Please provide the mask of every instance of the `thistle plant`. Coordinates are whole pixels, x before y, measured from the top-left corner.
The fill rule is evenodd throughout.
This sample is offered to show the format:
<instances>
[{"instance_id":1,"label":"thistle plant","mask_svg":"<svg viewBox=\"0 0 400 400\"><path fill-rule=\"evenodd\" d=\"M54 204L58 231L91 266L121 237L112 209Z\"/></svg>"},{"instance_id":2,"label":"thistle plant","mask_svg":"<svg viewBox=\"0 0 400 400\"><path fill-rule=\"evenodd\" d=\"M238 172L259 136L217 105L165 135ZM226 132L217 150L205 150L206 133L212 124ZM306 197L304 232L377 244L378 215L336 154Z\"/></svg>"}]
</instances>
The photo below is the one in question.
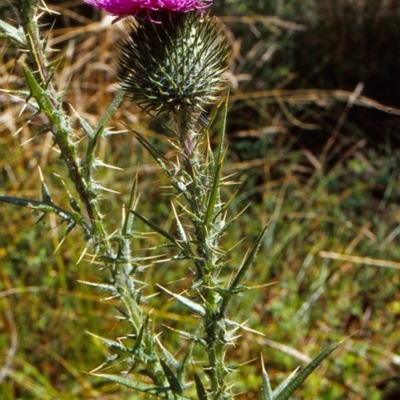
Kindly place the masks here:
<instances>
[{"instance_id":1,"label":"thistle plant","mask_svg":"<svg viewBox=\"0 0 400 400\"><path fill-rule=\"evenodd\" d=\"M223 166L226 150L224 142L225 124L223 124L216 149L210 145L210 121L206 116L206 106L219 101L218 94L224 86L223 76L230 50L225 36L216 18L211 18L205 9L212 4L210 0L84 0L88 3L125 20L126 37L122 38L117 47L119 92L106 113L93 128L83 117L77 116L87 139L85 147L75 139L70 117L63 111L61 97L52 84L52 63L47 59L48 50L38 28L41 11L46 10L42 2L20 0L10 2L16 17L15 26L0 20L0 26L5 36L28 55L21 65L28 90L11 93L22 97L39 113L48 119L42 131L50 131L76 191L70 197L71 210L65 210L54 203L43 178L41 200L0 196L1 201L38 210L41 219L48 213L54 213L67 223L66 235L73 229L80 229L89 249L96 255L96 260L109 275L103 283L84 282L106 291L109 298L118 300L117 314L126 323L126 336L119 339L95 335L110 349L110 357L100 366L93 370L92 374L154 397L170 399L226 399L235 397L235 383L231 377L234 361L229 360L228 348L237 341L245 324L228 316L232 299L251 289L245 285L246 274L252 266L263 242L268 227L263 227L243 260L237 264L233 275L228 279L226 271L226 252L220 241L240 215L229 215L229 199L222 198L221 189L231 183L223 175ZM121 224L117 232L108 233L101 201L101 184L94 179L94 168L105 164L96 156L100 138L112 133L106 125L123 99L134 102L155 119L162 114L168 118L168 125L163 126L165 143L175 150L175 157L168 157L142 133L134 130L129 131L151 155L165 174L170 184L171 210L176 228L173 233L158 225L152 217L141 214L138 178L134 179ZM136 276L145 265L157 275L157 270L149 265L156 257L133 254L132 243L140 233L134 227L138 221L159 236L158 250L167 249L169 256L162 261L182 271L182 278L190 277L190 286L182 293L176 293L159 284L158 289L176 302L199 322L193 327L177 329L187 344L179 359L160 338L162 328L154 323L149 307L153 293L149 293ZM333 344L327 348L306 367L292 375L272 391L267 372L262 365L262 399L288 399L303 381L339 344ZM109 365L126 366L120 374L106 374L101 370ZM227 102L222 101L220 108L226 122Z\"/></svg>"}]
</instances>

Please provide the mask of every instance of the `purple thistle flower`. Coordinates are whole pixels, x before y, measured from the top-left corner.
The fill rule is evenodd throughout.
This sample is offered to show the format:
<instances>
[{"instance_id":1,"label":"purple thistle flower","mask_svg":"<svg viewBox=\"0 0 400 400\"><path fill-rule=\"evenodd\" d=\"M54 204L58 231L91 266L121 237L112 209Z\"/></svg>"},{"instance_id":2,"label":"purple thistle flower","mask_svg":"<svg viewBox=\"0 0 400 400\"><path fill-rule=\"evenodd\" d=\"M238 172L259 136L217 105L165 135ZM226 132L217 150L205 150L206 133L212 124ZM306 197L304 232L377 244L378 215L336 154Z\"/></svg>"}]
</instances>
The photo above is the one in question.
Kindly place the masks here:
<instances>
[{"instance_id":1,"label":"purple thistle flower","mask_svg":"<svg viewBox=\"0 0 400 400\"><path fill-rule=\"evenodd\" d=\"M172 12L187 12L195 10L201 10L211 5L213 0L83 0L84 2L108 12L113 15L120 17L120 18L131 15L135 16L142 11L145 12L150 19L153 12L163 11Z\"/></svg>"}]
</instances>

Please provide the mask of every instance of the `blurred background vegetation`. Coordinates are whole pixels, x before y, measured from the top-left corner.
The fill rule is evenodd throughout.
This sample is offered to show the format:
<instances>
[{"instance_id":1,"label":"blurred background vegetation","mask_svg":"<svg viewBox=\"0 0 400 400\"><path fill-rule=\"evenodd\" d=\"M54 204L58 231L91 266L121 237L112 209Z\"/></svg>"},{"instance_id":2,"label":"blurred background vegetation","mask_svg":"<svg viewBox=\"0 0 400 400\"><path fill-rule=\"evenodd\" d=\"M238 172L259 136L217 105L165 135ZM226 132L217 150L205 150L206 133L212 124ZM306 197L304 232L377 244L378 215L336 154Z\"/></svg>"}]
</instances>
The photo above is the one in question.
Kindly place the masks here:
<instances>
[{"instance_id":1,"label":"blurred background vegetation","mask_svg":"<svg viewBox=\"0 0 400 400\"><path fill-rule=\"evenodd\" d=\"M261 351L274 385L332 341L344 340L344 344L311 376L295 399L346 399L387 400L400 398L400 191L399 187L400 117L396 114L400 104L400 2L396 0L216 0L212 12L221 17L231 40L233 50L228 77L231 89L228 122L228 158L224 174L233 174L239 186L226 189L226 198L239 189L230 211L234 213L251 204L223 244L228 249L244 238L230 253L233 266L238 264L263 223L270 221L270 228L256 267L248 276L248 284L257 287L244 295L232 314L239 320L248 320L248 327L265 332L265 337L247 331L228 355L234 363L243 364L233 377L241 399L259 399ZM139 397L113 384L84 376L107 358L107 349L85 332L116 338L126 333L116 320L112 302L104 301L101 293L81 284L77 280L99 281L99 270L87 260L77 263L85 246L80 232L71 232L56 252L66 228L53 215L36 225L37 213L1 203L0 222L0 399L135 399ZM76 0L52 1L47 4L60 15L45 18L43 28L54 51L51 56L57 68L54 80L58 90L64 92L65 108L76 124L77 137L84 137L74 117L74 110L95 125L117 92L115 73L115 42L123 33L120 22L111 26L112 19ZM41 116L25 124L31 113L20 100L0 90L0 194L38 199L40 195L39 166L43 171L55 203L69 207L64 185L70 187L50 134L40 134ZM126 203L136 166L140 165L141 212L171 227L167 199L158 192L166 178L128 133L104 139L99 152L103 160L124 170L97 170L101 184L122 194L104 193L104 210L108 211L110 230L118 226L122 204ZM14 58L24 59L11 44L0 38L0 88L23 88L21 68ZM116 114L112 125L119 131L132 126L158 141L157 127L132 104L126 101ZM152 291L155 281L174 282L183 276L172 263L157 264L150 274L142 274ZM154 320L172 327L184 319L171 302L155 302ZM137 251L157 243L156 236L134 241ZM0 17L9 22L14 18L5 1L0 2ZM171 350L183 345L171 334ZM218 135L218 120L213 129Z\"/></svg>"}]
</instances>

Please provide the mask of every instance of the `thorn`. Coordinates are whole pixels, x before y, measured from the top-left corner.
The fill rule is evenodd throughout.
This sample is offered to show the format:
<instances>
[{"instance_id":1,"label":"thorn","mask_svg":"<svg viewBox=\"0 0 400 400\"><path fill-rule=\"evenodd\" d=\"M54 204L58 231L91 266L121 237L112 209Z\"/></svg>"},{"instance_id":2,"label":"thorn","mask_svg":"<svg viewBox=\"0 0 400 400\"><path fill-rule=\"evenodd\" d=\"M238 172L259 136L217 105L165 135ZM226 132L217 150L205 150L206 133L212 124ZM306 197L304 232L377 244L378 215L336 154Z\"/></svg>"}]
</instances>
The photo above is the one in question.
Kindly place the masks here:
<instances>
[{"instance_id":1,"label":"thorn","mask_svg":"<svg viewBox=\"0 0 400 400\"><path fill-rule=\"evenodd\" d=\"M61 154L61 150L57 148L54 147L54 145L48 145L48 147L54 151L59 154Z\"/></svg>"},{"instance_id":2,"label":"thorn","mask_svg":"<svg viewBox=\"0 0 400 400\"><path fill-rule=\"evenodd\" d=\"M12 135L13 137L17 135L23 130L24 126L21 127Z\"/></svg>"},{"instance_id":3,"label":"thorn","mask_svg":"<svg viewBox=\"0 0 400 400\"><path fill-rule=\"evenodd\" d=\"M20 146L23 146L28 143L34 140L36 138L34 137L31 138L20 144Z\"/></svg>"},{"instance_id":4,"label":"thorn","mask_svg":"<svg viewBox=\"0 0 400 400\"><path fill-rule=\"evenodd\" d=\"M107 188L106 188L102 186L97 184L96 187L96 189L101 190L112 193L117 194L121 194L120 192Z\"/></svg>"},{"instance_id":5,"label":"thorn","mask_svg":"<svg viewBox=\"0 0 400 400\"><path fill-rule=\"evenodd\" d=\"M105 162L99 161L94 163L95 165L93 166L98 167L103 167L120 171L123 171L124 169L119 167L104 163Z\"/></svg>"},{"instance_id":6,"label":"thorn","mask_svg":"<svg viewBox=\"0 0 400 400\"><path fill-rule=\"evenodd\" d=\"M90 265L94 264L96 261L96 259L98 252L97 250L96 253L92 255L92 260L90 261Z\"/></svg>"},{"instance_id":7,"label":"thorn","mask_svg":"<svg viewBox=\"0 0 400 400\"><path fill-rule=\"evenodd\" d=\"M22 107L18 116L19 117L22 115L26 108L28 104L29 99L30 95L26 100L26 101Z\"/></svg>"},{"instance_id":8,"label":"thorn","mask_svg":"<svg viewBox=\"0 0 400 400\"><path fill-rule=\"evenodd\" d=\"M38 170L41 182L44 183L44 180L43 175L41 169L40 165L39 167L38 165Z\"/></svg>"},{"instance_id":9,"label":"thorn","mask_svg":"<svg viewBox=\"0 0 400 400\"><path fill-rule=\"evenodd\" d=\"M53 255L56 254L56 253L64 242L66 237L65 235L61 240L57 247L56 248L53 253Z\"/></svg>"},{"instance_id":10,"label":"thorn","mask_svg":"<svg viewBox=\"0 0 400 400\"><path fill-rule=\"evenodd\" d=\"M81 261L85 255L88 249L86 246L85 248L82 252L82 253L79 258L77 262L76 263L77 266Z\"/></svg>"}]
</instances>

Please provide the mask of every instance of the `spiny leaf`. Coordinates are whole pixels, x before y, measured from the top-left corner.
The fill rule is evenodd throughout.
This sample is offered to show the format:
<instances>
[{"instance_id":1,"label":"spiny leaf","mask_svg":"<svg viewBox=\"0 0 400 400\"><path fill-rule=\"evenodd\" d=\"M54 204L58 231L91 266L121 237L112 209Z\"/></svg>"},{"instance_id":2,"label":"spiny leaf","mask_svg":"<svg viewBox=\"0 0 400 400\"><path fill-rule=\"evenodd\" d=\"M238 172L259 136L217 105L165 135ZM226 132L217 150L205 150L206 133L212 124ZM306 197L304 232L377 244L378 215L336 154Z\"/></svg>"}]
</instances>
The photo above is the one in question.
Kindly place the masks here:
<instances>
[{"instance_id":1,"label":"spiny leaf","mask_svg":"<svg viewBox=\"0 0 400 400\"><path fill-rule=\"evenodd\" d=\"M28 49L27 39L22 28L22 27L15 28L15 27L11 25L0 19L0 28L4 33L5 34L0 34L0 38L5 37L10 40L17 44L20 48L24 49Z\"/></svg>"},{"instance_id":2,"label":"spiny leaf","mask_svg":"<svg viewBox=\"0 0 400 400\"><path fill-rule=\"evenodd\" d=\"M124 352L128 352L130 350L126 347L121 343L117 341L112 340L99 336L89 332L86 332L93 337L98 339L109 348L119 350Z\"/></svg>"},{"instance_id":3,"label":"spiny leaf","mask_svg":"<svg viewBox=\"0 0 400 400\"><path fill-rule=\"evenodd\" d=\"M76 226L76 225L75 221L70 221L72 222L69 222L65 231L65 236L67 236Z\"/></svg>"},{"instance_id":4,"label":"spiny leaf","mask_svg":"<svg viewBox=\"0 0 400 400\"><path fill-rule=\"evenodd\" d=\"M138 382L127 378L109 374L92 374L92 375L109 380L110 381L114 382L129 388L134 389L147 394L148 395L156 396L163 399L168 397L167 393L166 393L164 388L161 388L143 383Z\"/></svg>"},{"instance_id":5,"label":"spiny leaf","mask_svg":"<svg viewBox=\"0 0 400 400\"><path fill-rule=\"evenodd\" d=\"M225 150L224 143L225 145L226 126L227 120L228 108L229 94L226 96L224 108L224 113L222 121L221 133L218 148L217 155L215 171L219 167L217 166L223 163L223 162ZM212 118L214 119L217 113L217 111ZM218 105L218 110L220 106L221 105Z\"/></svg>"},{"instance_id":6,"label":"spiny leaf","mask_svg":"<svg viewBox=\"0 0 400 400\"><path fill-rule=\"evenodd\" d=\"M221 175L224 158L224 145L226 129L226 125L228 108L228 101L229 95L226 98L224 110L223 123L221 130L221 135L219 143L217 156L216 163L213 173L213 185L209 197L206 214L205 221L206 228L207 226L208 228L213 218L214 218L218 215L219 211L215 212L215 206L217 202L220 202L220 193L219 189L221 184Z\"/></svg>"},{"instance_id":7,"label":"spiny leaf","mask_svg":"<svg viewBox=\"0 0 400 400\"><path fill-rule=\"evenodd\" d=\"M339 342L331 345L326 348L314 359L310 363L287 382L286 381L277 388L273 393L273 400L289 400L295 391L305 380L323 360L333 352L336 348L340 346L341 342Z\"/></svg>"},{"instance_id":8,"label":"spiny leaf","mask_svg":"<svg viewBox=\"0 0 400 400\"><path fill-rule=\"evenodd\" d=\"M89 124L89 123L76 112L75 111L75 115L78 119L80 125L83 130L88 137L91 138L94 136L92 127Z\"/></svg>"},{"instance_id":9,"label":"spiny leaf","mask_svg":"<svg viewBox=\"0 0 400 400\"><path fill-rule=\"evenodd\" d=\"M137 199L138 176L138 173L139 169L137 169L135 177L133 180L132 189L131 187L130 197L128 205L128 210L133 210L135 207L135 203ZM125 220L123 224L122 233L123 236L129 235L132 233L133 219L133 214L129 212L128 213L125 218Z\"/></svg>"},{"instance_id":10,"label":"spiny leaf","mask_svg":"<svg viewBox=\"0 0 400 400\"><path fill-rule=\"evenodd\" d=\"M170 368L169 367L161 358L160 362L166 378L167 378L169 384L172 391L179 394L182 394L182 389L177 379Z\"/></svg>"},{"instance_id":11,"label":"spiny leaf","mask_svg":"<svg viewBox=\"0 0 400 400\"><path fill-rule=\"evenodd\" d=\"M205 316L206 313L204 308L199 304L183 296L174 293L170 291L158 284L156 285L172 296L179 301L179 302L187 307L197 314L201 316Z\"/></svg>"},{"instance_id":12,"label":"spiny leaf","mask_svg":"<svg viewBox=\"0 0 400 400\"><path fill-rule=\"evenodd\" d=\"M163 229L156 224L152 222L131 208L130 213L131 213L137 217L143 222L155 231L173 243L177 244L175 237L168 232Z\"/></svg>"},{"instance_id":13,"label":"spiny leaf","mask_svg":"<svg viewBox=\"0 0 400 400\"><path fill-rule=\"evenodd\" d=\"M181 239L186 246L188 247L189 245L186 233L184 228L180 220L177 212L175 208L173 203L171 203L171 205L173 212L174 213L178 229L179 235Z\"/></svg>"},{"instance_id":14,"label":"spiny leaf","mask_svg":"<svg viewBox=\"0 0 400 400\"><path fill-rule=\"evenodd\" d=\"M131 132L133 132L135 136L142 146L146 148L152 156L156 162L160 164L160 160L165 163L168 163L168 161L163 154L158 151L151 143L138 132L134 130Z\"/></svg>"},{"instance_id":15,"label":"spiny leaf","mask_svg":"<svg viewBox=\"0 0 400 400\"><path fill-rule=\"evenodd\" d=\"M0 201L20 206L23 206L44 212L53 212L60 216L63 219L70 221L72 220L72 215L68 212L57 206L52 203L46 203L41 201L5 196L0 196Z\"/></svg>"},{"instance_id":16,"label":"spiny leaf","mask_svg":"<svg viewBox=\"0 0 400 400\"><path fill-rule=\"evenodd\" d=\"M90 374L94 374L94 372L95 372L102 369L106 366L111 365L109 364L113 363L120 358L120 355L116 354L111 354L113 355L108 356L105 362L104 362L89 372Z\"/></svg>"},{"instance_id":17,"label":"spiny leaf","mask_svg":"<svg viewBox=\"0 0 400 400\"><path fill-rule=\"evenodd\" d=\"M224 297L222 304L221 302L220 313L223 315L228 304L232 296L244 278L246 273L253 264L260 248L262 244L263 239L265 236L268 226L267 224L263 229L258 236L252 248L246 257L230 284L228 290L230 294Z\"/></svg>"},{"instance_id":18,"label":"spiny leaf","mask_svg":"<svg viewBox=\"0 0 400 400\"><path fill-rule=\"evenodd\" d=\"M229 288L231 290L235 289L242 281L246 273L253 264L260 248L262 244L263 239L265 236L268 226L265 226L258 236L250 252L245 259L242 265L235 276L230 285Z\"/></svg>"},{"instance_id":19,"label":"spiny leaf","mask_svg":"<svg viewBox=\"0 0 400 400\"><path fill-rule=\"evenodd\" d=\"M149 315L147 314L145 319L140 327L136 340L134 347L135 350L138 350L142 344L142 342L145 332L147 329L149 319ZM137 329L137 327L134 328Z\"/></svg>"},{"instance_id":20,"label":"spiny leaf","mask_svg":"<svg viewBox=\"0 0 400 400\"><path fill-rule=\"evenodd\" d=\"M183 381L186 375L187 365L187 363L191 361L192 359L192 354L195 347L195 344L199 343L199 340L202 340L197 337L202 328L202 323L199 323L194 333L194 334L197 338L193 338L189 337L189 343L187 347L186 345L186 349L185 352L181 358L181 361L177 368L177 372L178 379L181 383Z\"/></svg>"},{"instance_id":21,"label":"spiny leaf","mask_svg":"<svg viewBox=\"0 0 400 400\"><path fill-rule=\"evenodd\" d=\"M116 290L115 286L107 284L98 283L86 281L80 280L78 280L78 282L86 285L98 288L104 290L110 291L112 292L116 292Z\"/></svg>"},{"instance_id":22,"label":"spiny leaf","mask_svg":"<svg viewBox=\"0 0 400 400\"><path fill-rule=\"evenodd\" d=\"M215 170L213 178L213 184L209 195L207 207L204 224L208 228L209 228L213 218L216 213L215 207L217 203L220 199L220 195L219 191L221 180L221 176L223 161L223 157L218 163Z\"/></svg>"},{"instance_id":23,"label":"spiny leaf","mask_svg":"<svg viewBox=\"0 0 400 400\"><path fill-rule=\"evenodd\" d=\"M42 89L40 85L35 78L32 72L25 63L23 66L23 71L25 79L33 97L35 98L38 103L41 110L47 115L51 115L54 110L49 97L46 91Z\"/></svg>"},{"instance_id":24,"label":"spiny leaf","mask_svg":"<svg viewBox=\"0 0 400 400\"><path fill-rule=\"evenodd\" d=\"M52 205L53 204L51 198L50 193L47 186L43 180L42 183L42 199L44 203Z\"/></svg>"},{"instance_id":25,"label":"spiny leaf","mask_svg":"<svg viewBox=\"0 0 400 400\"><path fill-rule=\"evenodd\" d=\"M89 137L89 141L86 154L86 159L87 161L92 158L93 153L105 129L107 124L115 112L122 101L124 96L124 91L120 90L100 120L96 127L93 131L87 130L86 133Z\"/></svg>"},{"instance_id":26,"label":"spiny leaf","mask_svg":"<svg viewBox=\"0 0 400 400\"><path fill-rule=\"evenodd\" d=\"M180 365L179 363L169 351L163 346L158 337L156 337L156 339L169 365L171 365L173 368L178 369Z\"/></svg>"},{"instance_id":27,"label":"spiny leaf","mask_svg":"<svg viewBox=\"0 0 400 400\"><path fill-rule=\"evenodd\" d=\"M199 400L207 400L207 395L204 387L198 375L196 374L194 374L195 383L196 387L197 395Z\"/></svg>"},{"instance_id":28,"label":"spiny leaf","mask_svg":"<svg viewBox=\"0 0 400 400\"><path fill-rule=\"evenodd\" d=\"M197 330L195 334L180 330L175 329L169 326L166 326L166 328L171 330L172 331L176 332L181 336L192 342L192 343L199 344L206 349L207 347L206 341L201 338L202 337L197 336ZM184 361L183 359L182 362Z\"/></svg>"},{"instance_id":29,"label":"spiny leaf","mask_svg":"<svg viewBox=\"0 0 400 400\"><path fill-rule=\"evenodd\" d=\"M269 377L266 370L265 369L263 357L261 355L262 373L262 384L263 382L262 388L263 392L262 393L262 400L273 400L273 394L269 379Z\"/></svg>"}]
</instances>

